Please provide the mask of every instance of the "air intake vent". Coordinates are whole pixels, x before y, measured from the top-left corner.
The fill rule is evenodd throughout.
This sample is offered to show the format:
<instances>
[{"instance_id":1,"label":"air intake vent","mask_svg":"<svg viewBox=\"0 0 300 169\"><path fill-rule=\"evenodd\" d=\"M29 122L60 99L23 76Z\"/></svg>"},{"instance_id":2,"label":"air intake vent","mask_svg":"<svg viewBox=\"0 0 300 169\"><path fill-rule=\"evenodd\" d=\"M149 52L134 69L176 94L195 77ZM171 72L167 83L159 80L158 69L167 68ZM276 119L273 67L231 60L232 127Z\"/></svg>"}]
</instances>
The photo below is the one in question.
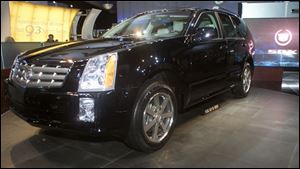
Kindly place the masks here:
<instances>
[{"instance_id":1,"label":"air intake vent","mask_svg":"<svg viewBox=\"0 0 300 169\"><path fill-rule=\"evenodd\" d=\"M38 65L24 63L16 62L16 63L12 69L12 80L24 87L33 88L45 88L43 87L52 88L57 88L62 86L65 79L70 70L70 68L62 67L59 65L56 66Z\"/></svg>"}]
</instances>

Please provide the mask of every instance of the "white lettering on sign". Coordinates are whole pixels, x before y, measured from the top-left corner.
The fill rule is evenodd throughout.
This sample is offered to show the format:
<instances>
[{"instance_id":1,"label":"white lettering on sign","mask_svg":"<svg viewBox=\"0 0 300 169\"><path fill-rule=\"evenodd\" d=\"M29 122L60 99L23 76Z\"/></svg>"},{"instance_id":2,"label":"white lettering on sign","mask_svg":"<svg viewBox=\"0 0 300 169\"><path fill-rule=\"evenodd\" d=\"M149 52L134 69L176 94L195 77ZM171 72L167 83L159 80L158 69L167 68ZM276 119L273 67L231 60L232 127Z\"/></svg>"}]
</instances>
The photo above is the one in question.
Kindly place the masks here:
<instances>
[{"instance_id":1,"label":"white lettering on sign","mask_svg":"<svg viewBox=\"0 0 300 169\"><path fill-rule=\"evenodd\" d=\"M268 52L268 54L276 54L291 55L297 55L298 53L298 51L297 50L293 50L287 49L289 50L281 49L269 49Z\"/></svg>"}]
</instances>

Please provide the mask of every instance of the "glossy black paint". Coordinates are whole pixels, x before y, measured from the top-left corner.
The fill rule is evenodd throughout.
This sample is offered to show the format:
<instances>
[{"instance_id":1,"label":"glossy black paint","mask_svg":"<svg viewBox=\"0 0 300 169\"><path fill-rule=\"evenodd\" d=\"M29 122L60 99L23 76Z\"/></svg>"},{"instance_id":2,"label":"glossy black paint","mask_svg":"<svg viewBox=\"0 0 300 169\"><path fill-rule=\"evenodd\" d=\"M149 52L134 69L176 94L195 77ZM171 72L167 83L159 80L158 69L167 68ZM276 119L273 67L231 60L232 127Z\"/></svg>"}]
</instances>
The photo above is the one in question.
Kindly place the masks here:
<instances>
[{"instance_id":1,"label":"glossy black paint","mask_svg":"<svg viewBox=\"0 0 300 169\"><path fill-rule=\"evenodd\" d=\"M23 88L19 86L12 81L9 81L9 94L12 104L12 108L18 115L31 124L36 126L69 129L94 134L109 132L125 138L130 122L131 116L137 97L140 88L146 80L154 76L159 73L164 73L173 87L178 98L180 106L184 109L196 104L221 92L230 89L240 78L242 69L245 61L249 61L253 68L252 56L254 49L253 41L250 33L247 29L247 35L242 38L231 39L224 37L223 29L219 26L218 38L212 40L198 41L195 40L195 28L191 25L196 25L197 18L204 12L214 12L217 17L217 12L225 13L221 11L211 10L183 9L192 11L191 19L188 27L183 35L166 39L144 40L140 39L103 39L80 42L74 42L28 51L21 55L19 59L28 63L51 64L55 65L60 64L67 64L72 67L71 71L67 77L62 88L40 89L35 89ZM115 89L111 91L101 92L81 93L77 92L78 88L78 83L86 63L88 59L97 55L108 52L118 52L118 60ZM95 123L88 123L80 122L76 119L79 109L79 97L91 97L95 99L96 107L95 106L96 116Z\"/></svg>"}]
</instances>

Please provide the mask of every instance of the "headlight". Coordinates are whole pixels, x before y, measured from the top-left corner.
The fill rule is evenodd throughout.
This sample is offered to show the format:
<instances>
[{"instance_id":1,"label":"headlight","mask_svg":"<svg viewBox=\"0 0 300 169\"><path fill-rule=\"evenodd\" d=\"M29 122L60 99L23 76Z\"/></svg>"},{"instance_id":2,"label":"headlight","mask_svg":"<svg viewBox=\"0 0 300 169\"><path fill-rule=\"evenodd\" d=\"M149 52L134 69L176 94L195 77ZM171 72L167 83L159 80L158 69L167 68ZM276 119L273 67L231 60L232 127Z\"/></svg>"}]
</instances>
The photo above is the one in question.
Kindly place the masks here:
<instances>
[{"instance_id":1,"label":"headlight","mask_svg":"<svg viewBox=\"0 0 300 169\"><path fill-rule=\"evenodd\" d=\"M15 66L16 63L18 59L19 55L18 54L15 58L11 67L10 75L9 76L9 80L12 80L13 73Z\"/></svg>"},{"instance_id":2,"label":"headlight","mask_svg":"<svg viewBox=\"0 0 300 169\"><path fill-rule=\"evenodd\" d=\"M82 75L80 79L78 92L98 91L103 91L110 90L114 89L115 77L116 76L117 60L118 56L117 53L109 53L107 54L99 55L99 56L89 59L89 60L86 65Z\"/></svg>"}]
</instances>

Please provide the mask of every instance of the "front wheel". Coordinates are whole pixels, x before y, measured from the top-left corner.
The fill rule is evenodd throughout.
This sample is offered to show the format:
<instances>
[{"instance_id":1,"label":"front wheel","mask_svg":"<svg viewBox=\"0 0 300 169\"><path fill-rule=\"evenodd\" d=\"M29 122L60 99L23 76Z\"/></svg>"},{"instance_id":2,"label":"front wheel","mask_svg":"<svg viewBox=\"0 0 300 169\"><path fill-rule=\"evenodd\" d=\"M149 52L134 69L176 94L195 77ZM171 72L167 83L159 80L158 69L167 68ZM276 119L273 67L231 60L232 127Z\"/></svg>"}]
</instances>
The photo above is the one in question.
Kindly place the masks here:
<instances>
[{"instance_id":1,"label":"front wheel","mask_svg":"<svg viewBox=\"0 0 300 169\"><path fill-rule=\"evenodd\" d=\"M134 113L132 119L130 129L128 136L127 143L132 147L138 150L146 152L151 152L160 149L166 143L174 129L176 120L177 112L177 103L175 95L173 91L165 82L153 80L150 84L143 88L142 93L136 104Z\"/></svg>"},{"instance_id":2,"label":"front wheel","mask_svg":"<svg viewBox=\"0 0 300 169\"><path fill-rule=\"evenodd\" d=\"M247 61L245 65L246 66L244 66L240 81L239 82L232 90L232 93L237 97L246 97L248 94L250 90L252 81L252 72L250 64Z\"/></svg>"}]
</instances>

